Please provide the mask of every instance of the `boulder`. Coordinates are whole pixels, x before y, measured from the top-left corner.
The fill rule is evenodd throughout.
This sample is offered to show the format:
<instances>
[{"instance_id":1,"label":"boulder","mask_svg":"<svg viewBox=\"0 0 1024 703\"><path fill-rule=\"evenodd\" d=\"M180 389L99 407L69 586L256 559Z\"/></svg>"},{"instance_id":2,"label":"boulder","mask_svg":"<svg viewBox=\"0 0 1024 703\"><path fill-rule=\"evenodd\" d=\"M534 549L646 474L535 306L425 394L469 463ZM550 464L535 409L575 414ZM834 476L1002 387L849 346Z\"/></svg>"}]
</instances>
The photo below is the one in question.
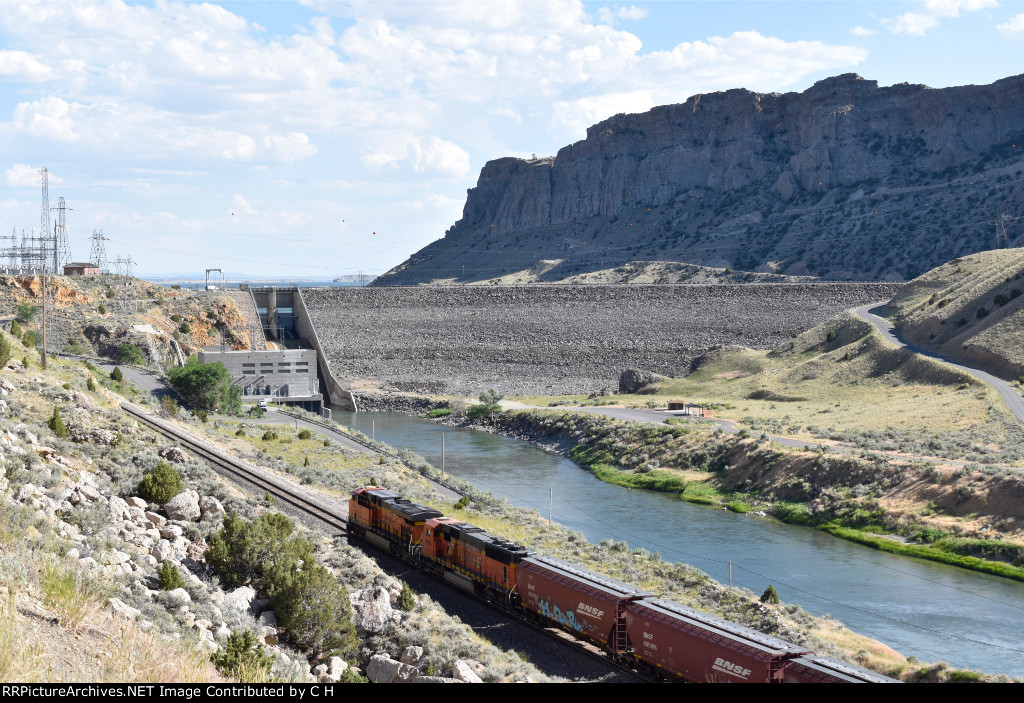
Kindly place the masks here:
<instances>
[{"instance_id":1,"label":"boulder","mask_svg":"<svg viewBox=\"0 0 1024 703\"><path fill-rule=\"evenodd\" d=\"M419 672L415 667L391 659L386 655L373 655L366 668L366 676L374 683L389 683L408 682L416 678Z\"/></svg>"},{"instance_id":2,"label":"boulder","mask_svg":"<svg viewBox=\"0 0 1024 703\"><path fill-rule=\"evenodd\" d=\"M360 631L372 633L380 633L389 629L392 623L393 610L390 600L390 595L386 589L378 586L365 592L363 600L354 619L354 623Z\"/></svg>"},{"instance_id":3,"label":"boulder","mask_svg":"<svg viewBox=\"0 0 1024 703\"><path fill-rule=\"evenodd\" d=\"M202 517L205 519L208 517L215 517L225 513L225 509L219 500L211 496L203 496L199 501L199 505Z\"/></svg>"},{"instance_id":4,"label":"boulder","mask_svg":"<svg viewBox=\"0 0 1024 703\"><path fill-rule=\"evenodd\" d=\"M200 519L201 513L197 499L193 491L185 491L170 500L164 504L163 508L168 518L173 520L194 521Z\"/></svg>"},{"instance_id":5,"label":"boulder","mask_svg":"<svg viewBox=\"0 0 1024 703\"><path fill-rule=\"evenodd\" d=\"M468 683L482 683L482 679L475 673L471 664L463 660L458 660L453 664L452 671L452 678Z\"/></svg>"},{"instance_id":6,"label":"boulder","mask_svg":"<svg viewBox=\"0 0 1024 703\"><path fill-rule=\"evenodd\" d=\"M349 666L341 657L333 656L328 659L328 675L338 681L345 672Z\"/></svg>"},{"instance_id":7,"label":"boulder","mask_svg":"<svg viewBox=\"0 0 1024 703\"><path fill-rule=\"evenodd\" d=\"M619 393L641 393L647 390L652 390L647 387L668 379L665 376L651 372L632 369L627 369L620 374L619 387Z\"/></svg>"},{"instance_id":8,"label":"boulder","mask_svg":"<svg viewBox=\"0 0 1024 703\"><path fill-rule=\"evenodd\" d=\"M418 667L423 660L423 648L418 646L408 646L403 652L400 658L401 662L407 664Z\"/></svg>"},{"instance_id":9,"label":"boulder","mask_svg":"<svg viewBox=\"0 0 1024 703\"><path fill-rule=\"evenodd\" d=\"M160 451L159 455L171 462L176 463L186 463L192 460L188 454L178 447L171 447Z\"/></svg>"},{"instance_id":10,"label":"boulder","mask_svg":"<svg viewBox=\"0 0 1024 703\"><path fill-rule=\"evenodd\" d=\"M141 615L141 611L126 604L122 601L116 598L110 598L107 602L107 609L111 611L115 616L128 620L135 620Z\"/></svg>"},{"instance_id":11,"label":"boulder","mask_svg":"<svg viewBox=\"0 0 1024 703\"><path fill-rule=\"evenodd\" d=\"M146 501L140 497L129 497L126 501L130 507L136 507L145 510L149 507Z\"/></svg>"},{"instance_id":12,"label":"boulder","mask_svg":"<svg viewBox=\"0 0 1024 703\"><path fill-rule=\"evenodd\" d=\"M169 607L181 607L190 605L193 601L187 591L183 588L178 588L167 592L165 596Z\"/></svg>"},{"instance_id":13,"label":"boulder","mask_svg":"<svg viewBox=\"0 0 1024 703\"><path fill-rule=\"evenodd\" d=\"M222 604L224 608L232 609L243 612L253 612L256 599L256 591L251 587L247 586L243 586L224 594Z\"/></svg>"}]
</instances>

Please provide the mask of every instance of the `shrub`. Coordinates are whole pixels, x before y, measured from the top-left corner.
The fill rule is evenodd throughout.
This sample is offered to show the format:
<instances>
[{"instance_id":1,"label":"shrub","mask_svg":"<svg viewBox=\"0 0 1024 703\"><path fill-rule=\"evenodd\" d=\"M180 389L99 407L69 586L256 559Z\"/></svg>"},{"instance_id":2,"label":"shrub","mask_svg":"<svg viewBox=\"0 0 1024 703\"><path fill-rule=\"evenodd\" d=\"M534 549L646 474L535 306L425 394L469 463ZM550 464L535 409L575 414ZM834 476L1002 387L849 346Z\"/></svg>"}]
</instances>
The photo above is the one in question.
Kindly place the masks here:
<instances>
[{"instance_id":1,"label":"shrub","mask_svg":"<svg viewBox=\"0 0 1024 703\"><path fill-rule=\"evenodd\" d=\"M117 356L117 360L121 363L140 366L145 365L146 361L141 349L137 346L130 343L125 343L120 346Z\"/></svg>"},{"instance_id":2,"label":"shrub","mask_svg":"<svg viewBox=\"0 0 1024 703\"><path fill-rule=\"evenodd\" d=\"M426 413L424 417L432 419L435 418L444 417L452 414L453 410L449 408L435 408Z\"/></svg>"},{"instance_id":3,"label":"shrub","mask_svg":"<svg viewBox=\"0 0 1024 703\"><path fill-rule=\"evenodd\" d=\"M183 322L179 325L178 329L181 334L189 334L191 330L190 326L187 322Z\"/></svg>"},{"instance_id":4,"label":"shrub","mask_svg":"<svg viewBox=\"0 0 1024 703\"><path fill-rule=\"evenodd\" d=\"M176 566L169 561L164 561L158 572L158 576L161 590L169 591L179 588L184 588L185 582Z\"/></svg>"},{"instance_id":5,"label":"shrub","mask_svg":"<svg viewBox=\"0 0 1024 703\"><path fill-rule=\"evenodd\" d=\"M211 660L220 672L225 675L237 678L243 681L265 681L269 675L273 664L273 657L265 652L262 644L257 633L251 630L231 632L225 647L211 656Z\"/></svg>"},{"instance_id":6,"label":"shrub","mask_svg":"<svg viewBox=\"0 0 1024 703\"><path fill-rule=\"evenodd\" d=\"M398 598L398 605L403 611L410 612L415 608L415 601L414 594L411 588L407 583L403 581L401 592Z\"/></svg>"},{"instance_id":7,"label":"shrub","mask_svg":"<svg viewBox=\"0 0 1024 703\"><path fill-rule=\"evenodd\" d=\"M92 391L96 391L97 387L96 383L91 373L87 378L86 384L87 390Z\"/></svg>"},{"instance_id":8,"label":"shrub","mask_svg":"<svg viewBox=\"0 0 1024 703\"><path fill-rule=\"evenodd\" d=\"M26 331L22 337L22 344L27 348L34 348L37 342L37 338L34 332L30 331Z\"/></svg>"},{"instance_id":9,"label":"shrub","mask_svg":"<svg viewBox=\"0 0 1024 703\"><path fill-rule=\"evenodd\" d=\"M9 361L12 355L12 351L10 343L2 332L0 332L0 367L5 366Z\"/></svg>"},{"instance_id":10,"label":"shrub","mask_svg":"<svg viewBox=\"0 0 1024 703\"><path fill-rule=\"evenodd\" d=\"M98 311L101 315L106 314L106 309L104 305L100 304L98 307Z\"/></svg>"},{"instance_id":11,"label":"shrub","mask_svg":"<svg viewBox=\"0 0 1024 703\"><path fill-rule=\"evenodd\" d=\"M278 439L277 433L270 430L264 432L261 438L264 441L270 441Z\"/></svg>"},{"instance_id":12,"label":"shrub","mask_svg":"<svg viewBox=\"0 0 1024 703\"><path fill-rule=\"evenodd\" d=\"M775 604L779 604L780 600L775 587L770 583L760 597L760 601L763 603Z\"/></svg>"},{"instance_id":13,"label":"shrub","mask_svg":"<svg viewBox=\"0 0 1024 703\"><path fill-rule=\"evenodd\" d=\"M17 320L12 320L9 330L10 334L14 337L20 339L24 332L22 327Z\"/></svg>"},{"instance_id":14,"label":"shrub","mask_svg":"<svg viewBox=\"0 0 1024 703\"><path fill-rule=\"evenodd\" d=\"M53 431L56 436L63 438L68 437L69 433L63 421L58 408L54 407L53 413L48 423L49 428Z\"/></svg>"},{"instance_id":15,"label":"shrub","mask_svg":"<svg viewBox=\"0 0 1024 703\"><path fill-rule=\"evenodd\" d=\"M25 369L29 369L31 366L28 356L24 356L22 360L22 365Z\"/></svg>"},{"instance_id":16,"label":"shrub","mask_svg":"<svg viewBox=\"0 0 1024 703\"><path fill-rule=\"evenodd\" d=\"M114 381L118 383L123 382L123 374L119 367L115 367L110 373L110 378Z\"/></svg>"},{"instance_id":17,"label":"shrub","mask_svg":"<svg viewBox=\"0 0 1024 703\"><path fill-rule=\"evenodd\" d=\"M177 401L169 395L162 395L159 400L161 408L169 417L176 417L179 409Z\"/></svg>"},{"instance_id":18,"label":"shrub","mask_svg":"<svg viewBox=\"0 0 1024 703\"><path fill-rule=\"evenodd\" d=\"M470 502L469 496L463 495L453 506L454 509L457 510L463 509L469 506Z\"/></svg>"},{"instance_id":19,"label":"shrub","mask_svg":"<svg viewBox=\"0 0 1024 703\"><path fill-rule=\"evenodd\" d=\"M312 438L312 432L308 429L304 429L299 431L297 435L298 439L302 440L306 440Z\"/></svg>"},{"instance_id":20,"label":"shrub","mask_svg":"<svg viewBox=\"0 0 1024 703\"><path fill-rule=\"evenodd\" d=\"M180 474L165 461L161 461L152 471L145 474L139 484L138 493L144 500L162 505L184 491L184 485Z\"/></svg>"}]
</instances>

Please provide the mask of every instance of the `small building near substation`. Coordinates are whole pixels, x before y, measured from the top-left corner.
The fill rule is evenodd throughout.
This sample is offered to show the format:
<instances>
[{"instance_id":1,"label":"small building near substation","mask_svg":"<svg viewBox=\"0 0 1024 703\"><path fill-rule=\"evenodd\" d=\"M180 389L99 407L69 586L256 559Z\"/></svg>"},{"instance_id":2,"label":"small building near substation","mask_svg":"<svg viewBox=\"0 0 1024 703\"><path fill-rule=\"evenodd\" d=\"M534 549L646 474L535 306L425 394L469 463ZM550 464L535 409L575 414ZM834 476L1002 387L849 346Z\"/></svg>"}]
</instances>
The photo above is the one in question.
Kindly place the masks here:
<instances>
[{"instance_id":1,"label":"small building near substation","mask_svg":"<svg viewBox=\"0 0 1024 703\"><path fill-rule=\"evenodd\" d=\"M200 363L221 362L233 378L232 385L241 388L243 402L256 402L263 399L273 403L298 407L319 414L323 413L324 404L319 385L316 351L311 349L291 349L287 350L253 351L205 350L199 352L198 359Z\"/></svg>"},{"instance_id":2,"label":"small building near substation","mask_svg":"<svg viewBox=\"0 0 1024 703\"><path fill-rule=\"evenodd\" d=\"M64 265L63 271L65 276L94 276L99 275L100 271L97 264L90 262L71 262Z\"/></svg>"}]
</instances>

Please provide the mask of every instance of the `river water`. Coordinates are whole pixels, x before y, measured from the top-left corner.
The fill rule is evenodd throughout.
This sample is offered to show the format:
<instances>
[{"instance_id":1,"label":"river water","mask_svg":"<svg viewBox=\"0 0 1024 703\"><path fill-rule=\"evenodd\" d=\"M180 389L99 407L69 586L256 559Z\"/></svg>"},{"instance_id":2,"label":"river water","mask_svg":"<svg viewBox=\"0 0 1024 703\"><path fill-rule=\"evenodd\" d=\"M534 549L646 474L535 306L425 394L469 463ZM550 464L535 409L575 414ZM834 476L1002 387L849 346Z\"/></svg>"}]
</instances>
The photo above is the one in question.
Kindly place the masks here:
<instances>
[{"instance_id":1,"label":"river water","mask_svg":"<svg viewBox=\"0 0 1024 703\"><path fill-rule=\"evenodd\" d=\"M732 583L760 593L772 582L784 602L798 603L813 614L830 614L853 629L925 661L944 660L953 666L1024 677L1024 583L872 550L811 529L686 503L664 494L631 490L603 483L564 457L546 452L526 442L477 431L442 426L404 414L334 412L334 419L395 447L410 449L441 468L441 435L445 434L445 470L517 505L535 508L547 517L550 490L552 519L584 534L593 543L609 538L660 553L665 560L691 563L722 583L729 583L729 561L732 565Z\"/></svg>"}]
</instances>

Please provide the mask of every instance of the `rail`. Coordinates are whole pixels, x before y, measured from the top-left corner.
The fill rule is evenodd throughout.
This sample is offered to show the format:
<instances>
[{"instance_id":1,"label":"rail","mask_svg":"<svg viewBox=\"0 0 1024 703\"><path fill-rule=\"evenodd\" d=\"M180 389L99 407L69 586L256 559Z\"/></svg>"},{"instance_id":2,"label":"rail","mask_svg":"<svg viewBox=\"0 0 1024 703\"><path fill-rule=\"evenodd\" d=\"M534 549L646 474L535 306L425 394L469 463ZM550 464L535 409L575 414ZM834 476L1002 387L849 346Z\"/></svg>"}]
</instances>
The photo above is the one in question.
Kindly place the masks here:
<instances>
[{"instance_id":1,"label":"rail","mask_svg":"<svg viewBox=\"0 0 1024 703\"><path fill-rule=\"evenodd\" d=\"M259 468L247 461L234 457L212 444L189 432L150 414L140 407L123 400L119 405L123 410L170 439L181 443L194 453L229 475L251 484L299 510L340 531L347 531L347 512L344 518L332 507L298 489L287 482Z\"/></svg>"}]
</instances>

